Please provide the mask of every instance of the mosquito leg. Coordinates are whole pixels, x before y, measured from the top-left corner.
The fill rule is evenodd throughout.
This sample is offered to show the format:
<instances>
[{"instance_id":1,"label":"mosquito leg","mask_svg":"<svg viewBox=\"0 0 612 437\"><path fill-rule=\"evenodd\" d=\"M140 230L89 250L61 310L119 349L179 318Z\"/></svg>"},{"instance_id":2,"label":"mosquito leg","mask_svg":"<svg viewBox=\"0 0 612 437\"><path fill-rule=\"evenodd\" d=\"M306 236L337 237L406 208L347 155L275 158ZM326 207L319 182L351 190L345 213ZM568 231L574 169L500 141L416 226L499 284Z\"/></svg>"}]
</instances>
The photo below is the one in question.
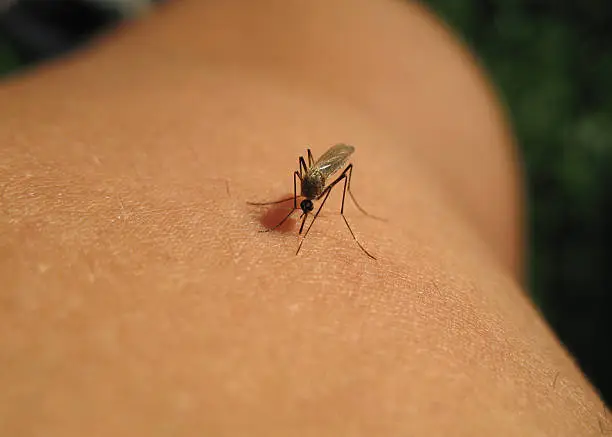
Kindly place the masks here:
<instances>
[{"instance_id":1,"label":"mosquito leg","mask_svg":"<svg viewBox=\"0 0 612 437\"><path fill-rule=\"evenodd\" d=\"M302 213L299 218L299 220L302 220L301 223L300 229L298 235L301 235L302 232L304 227L305 222L307 218L307 214L303 212Z\"/></svg>"},{"instance_id":2,"label":"mosquito leg","mask_svg":"<svg viewBox=\"0 0 612 437\"><path fill-rule=\"evenodd\" d=\"M328 189L334 186L344 179L345 183L345 188L344 192L348 189L350 195L352 199L361 212L368 216L375 218L378 218L366 212L356 201L350 189L350 183L352 175L353 164L351 162L343 171L333 182L328 185ZM344 204L344 194L343 192L343 206ZM347 179L348 181L348 187L347 184Z\"/></svg>"},{"instance_id":3,"label":"mosquito leg","mask_svg":"<svg viewBox=\"0 0 612 437\"><path fill-rule=\"evenodd\" d=\"M309 164L310 168L314 163L314 161L312 153L310 149L307 149L307 152Z\"/></svg>"},{"instance_id":4,"label":"mosquito leg","mask_svg":"<svg viewBox=\"0 0 612 437\"><path fill-rule=\"evenodd\" d=\"M303 156L300 156L299 159L299 164L300 180L302 179L303 175L307 173L308 169L308 167L307 167L304 159ZM305 171L303 172L302 173L302 168Z\"/></svg>"},{"instance_id":5,"label":"mosquito leg","mask_svg":"<svg viewBox=\"0 0 612 437\"><path fill-rule=\"evenodd\" d=\"M292 215L295 210L296 209L292 209L278 224L271 228L267 229L260 230L259 232L269 232L274 230L280 226Z\"/></svg>"},{"instance_id":6,"label":"mosquito leg","mask_svg":"<svg viewBox=\"0 0 612 437\"><path fill-rule=\"evenodd\" d=\"M329 196L332 187L330 186L322 193L321 198L325 193L325 196L322 201L321 204L318 209L313 218L313 219L306 230L296 252L296 256L298 254L306 237L308 234L326 201ZM306 218L305 216L304 221ZM303 227L303 222L302 225Z\"/></svg>"},{"instance_id":7,"label":"mosquito leg","mask_svg":"<svg viewBox=\"0 0 612 437\"><path fill-rule=\"evenodd\" d=\"M300 217L301 220L303 216L303 219L300 227L299 234L300 236L302 232L304 227L305 222L307 218L307 214L303 214Z\"/></svg>"},{"instance_id":8,"label":"mosquito leg","mask_svg":"<svg viewBox=\"0 0 612 437\"><path fill-rule=\"evenodd\" d=\"M297 171L295 171L294 174L294 210L297 209L297 178L299 178L301 182L302 180L301 172L299 175Z\"/></svg>"},{"instance_id":9,"label":"mosquito leg","mask_svg":"<svg viewBox=\"0 0 612 437\"><path fill-rule=\"evenodd\" d=\"M354 234L344 214L341 214L353 238L357 244L365 254L369 257L374 260L376 260L376 257L375 257L368 252L357 239Z\"/></svg>"},{"instance_id":10,"label":"mosquito leg","mask_svg":"<svg viewBox=\"0 0 612 437\"><path fill-rule=\"evenodd\" d=\"M353 164L349 164L346 171L348 175L348 191L351 198L356 207L365 215L376 220L387 221L386 219L379 217L376 216L369 213L362 208L355 198L352 192L350 187L352 176ZM343 196L343 200L344 202L344 198Z\"/></svg>"},{"instance_id":11,"label":"mosquito leg","mask_svg":"<svg viewBox=\"0 0 612 437\"><path fill-rule=\"evenodd\" d=\"M247 202L247 204L257 206L262 206L283 203L293 199L294 201L294 209L297 209L297 177L301 182L302 178L301 176L296 170L294 173L294 194L293 196L276 201L259 203L261 202Z\"/></svg>"},{"instance_id":12,"label":"mosquito leg","mask_svg":"<svg viewBox=\"0 0 612 437\"><path fill-rule=\"evenodd\" d=\"M300 175L296 170L294 173L294 197L293 195L294 204L293 208L278 224L271 228L262 230L259 232L268 232L273 230L277 228L283 224L292 214L297 208L297 181L298 177L301 181L301 177ZM290 198L283 200L286 201L292 199ZM281 203L279 202L271 202L274 203Z\"/></svg>"},{"instance_id":13,"label":"mosquito leg","mask_svg":"<svg viewBox=\"0 0 612 437\"><path fill-rule=\"evenodd\" d=\"M290 200L294 200L295 202L295 196L290 196L292 197L285 198L281 200L269 202L245 202L249 205L258 206L262 206L276 204L282 203L286 202Z\"/></svg>"},{"instance_id":14,"label":"mosquito leg","mask_svg":"<svg viewBox=\"0 0 612 437\"><path fill-rule=\"evenodd\" d=\"M349 164L336 179L327 186L328 189L331 189L333 187L345 178L348 171L350 171L352 167L352 164ZM325 192L324 190L321 194L317 199L317 200L321 198L324 194L325 196Z\"/></svg>"},{"instance_id":15,"label":"mosquito leg","mask_svg":"<svg viewBox=\"0 0 612 437\"><path fill-rule=\"evenodd\" d=\"M377 259L367 251L361 244L357 239L352 230L345 216L343 211L346 191L348 186L350 182L350 177L345 174L344 179L344 185L342 202L341 209L341 214L353 238L357 244L362 250L366 255L375 260ZM350 167L352 170L352 164ZM349 192L350 194L350 189Z\"/></svg>"},{"instance_id":16,"label":"mosquito leg","mask_svg":"<svg viewBox=\"0 0 612 437\"><path fill-rule=\"evenodd\" d=\"M341 207L341 215L343 215L344 206L345 202L345 197L347 189L347 186L350 182L350 176L346 176L347 172L350 175L352 172L352 165L353 164L349 165L345 171L344 173L343 171L342 177L344 177L344 184L342 200Z\"/></svg>"}]
</instances>

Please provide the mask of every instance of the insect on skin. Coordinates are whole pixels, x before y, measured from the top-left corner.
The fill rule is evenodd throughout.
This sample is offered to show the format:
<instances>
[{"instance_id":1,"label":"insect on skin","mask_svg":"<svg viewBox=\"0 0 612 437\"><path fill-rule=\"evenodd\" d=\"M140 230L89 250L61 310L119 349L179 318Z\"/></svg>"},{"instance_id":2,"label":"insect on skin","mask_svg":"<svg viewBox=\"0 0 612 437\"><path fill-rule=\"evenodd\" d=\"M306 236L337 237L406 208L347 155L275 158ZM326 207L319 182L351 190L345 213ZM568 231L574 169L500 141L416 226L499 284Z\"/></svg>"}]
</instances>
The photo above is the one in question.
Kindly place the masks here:
<instances>
[{"instance_id":1,"label":"insect on skin","mask_svg":"<svg viewBox=\"0 0 612 437\"><path fill-rule=\"evenodd\" d=\"M303 156L299 156L299 171L295 171L293 176L294 182L294 196L277 201L262 203L247 202L251 205L266 205L282 203L293 199L293 209L275 226L260 232L269 232L281 226L298 208L297 200L299 196L303 198L298 207L302 210L301 218L303 217L299 232L301 236L308 215L314 210L313 200L322 200L298 247L296 254L298 254L305 239L331 192L332 188L344 180L342 203L340 212L353 238L357 244L366 255L375 260L376 258L366 250L356 238L344 214L344 203L347 190L357 208L364 214L373 218L377 218L367 213L358 203L351 192L350 185L353 167L352 162L345 166L350 156L355 150L353 146L340 143L329 148L318 160L314 161L311 150L307 148L308 167ZM326 185L327 179L344 167L340 175L330 183ZM299 178L301 187L300 195L297 194L297 182Z\"/></svg>"}]
</instances>

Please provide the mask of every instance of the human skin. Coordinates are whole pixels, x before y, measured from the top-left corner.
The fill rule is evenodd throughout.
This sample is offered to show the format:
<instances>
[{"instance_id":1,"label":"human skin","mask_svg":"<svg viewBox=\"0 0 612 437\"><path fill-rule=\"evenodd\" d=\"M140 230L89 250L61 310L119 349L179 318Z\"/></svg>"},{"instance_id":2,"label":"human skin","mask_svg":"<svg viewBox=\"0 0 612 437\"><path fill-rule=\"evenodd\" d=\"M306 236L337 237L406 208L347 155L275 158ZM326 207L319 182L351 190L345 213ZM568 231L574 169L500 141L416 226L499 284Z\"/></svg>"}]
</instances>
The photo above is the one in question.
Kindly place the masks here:
<instances>
[{"instance_id":1,"label":"human skin","mask_svg":"<svg viewBox=\"0 0 612 437\"><path fill-rule=\"evenodd\" d=\"M522 201L518 156L498 103L473 59L432 16L416 5L387 1L185 1L171 3L97 41L87 50L0 84L0 388L0 435L23 436L197 436L595 436L606 419L600 400L534 309L523 288ZM308 144L316 156L338 141L355 145L353 191L362 206L387 222L366 218L347 200L345 213L359 241L378 258L375 262L358 249L339 214L341 189L333 192L297 257L296 221L276 232L258 233L286 211L283 207L252 207L245 202L282 199L293 191L292 174Z\"/></svg>"}]
</instances>

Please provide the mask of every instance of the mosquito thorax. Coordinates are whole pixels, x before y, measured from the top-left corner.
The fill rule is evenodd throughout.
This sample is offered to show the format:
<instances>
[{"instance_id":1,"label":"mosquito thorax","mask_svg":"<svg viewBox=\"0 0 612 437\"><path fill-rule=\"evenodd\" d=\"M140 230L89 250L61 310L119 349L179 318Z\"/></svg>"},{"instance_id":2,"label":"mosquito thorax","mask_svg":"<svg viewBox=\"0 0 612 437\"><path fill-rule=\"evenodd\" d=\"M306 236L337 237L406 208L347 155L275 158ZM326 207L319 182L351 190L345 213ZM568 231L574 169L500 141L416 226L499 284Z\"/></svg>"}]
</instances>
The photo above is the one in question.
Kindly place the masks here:
<instances>
[{"instance_id":1,"label":"mosquito thorax","mask_svg":"<svg viewBox=\"0 0 612 437\"><path fill-rule=\"evenodd\" d=\"M311 171L306 174L303 180L301 188L301 195L309 199L313 199L318 197L323 191L325 187L325 179L321 173L317 171Z\"/></svg>"},{"instance_id":2,"label":"mosquito thorax","mask_svg":"<svg viewBox=\"0 0 612 437\"><path fill-rule=\"evenodd\" d=\"M305 214L306 214L312 211L314 207L313 202L309 199L304 199L306 200L302 200L300 204L300 207Z\"/></svg>"}]
</instances>

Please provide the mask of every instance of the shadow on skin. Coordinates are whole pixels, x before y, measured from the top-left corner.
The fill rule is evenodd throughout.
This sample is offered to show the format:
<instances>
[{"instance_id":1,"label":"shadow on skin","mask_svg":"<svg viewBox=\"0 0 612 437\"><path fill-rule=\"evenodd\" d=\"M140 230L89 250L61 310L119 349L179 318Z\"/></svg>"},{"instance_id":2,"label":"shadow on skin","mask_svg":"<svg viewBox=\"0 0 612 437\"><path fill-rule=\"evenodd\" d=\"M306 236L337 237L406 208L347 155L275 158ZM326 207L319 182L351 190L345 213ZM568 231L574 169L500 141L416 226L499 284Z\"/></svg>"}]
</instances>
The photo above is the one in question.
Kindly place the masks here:
<instances>
[{"instance_id":1,"label":"shadow on skin","mask_svg":"<svg viewBox=\"0 0 612 437\"><path fill-rule=\"evenodd\" d=\"M259 221L266 230L271 230L281 222L291 211L293 207L293 196L291 198L279 203L275 203L268 205L253 205L257 206L263 210L259 218ZM292 232L295 230L296 220L294 216L299 217L299 205L298 208L291 217L287 218L284 223L272 230L284 233Z\"/></svg>"}]
</instances>

